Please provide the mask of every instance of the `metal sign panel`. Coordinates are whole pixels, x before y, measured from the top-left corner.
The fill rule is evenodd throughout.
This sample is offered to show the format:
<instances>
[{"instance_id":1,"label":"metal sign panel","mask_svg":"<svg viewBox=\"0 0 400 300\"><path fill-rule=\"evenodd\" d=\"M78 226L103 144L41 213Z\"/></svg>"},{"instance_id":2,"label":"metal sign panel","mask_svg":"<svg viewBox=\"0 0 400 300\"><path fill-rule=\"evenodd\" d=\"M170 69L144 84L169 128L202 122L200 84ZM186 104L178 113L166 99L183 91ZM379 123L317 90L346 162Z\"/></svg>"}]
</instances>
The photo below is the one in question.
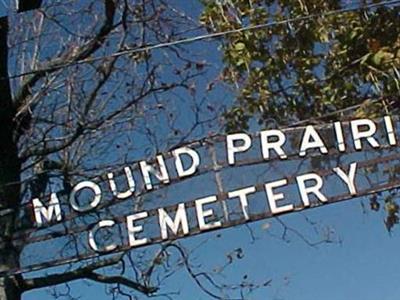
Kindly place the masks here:
<instances>
[{"instance_id":1,"label":"metal sign panel","mask_svg":"<svg viewBox=\"0 0 400 300\"><path fill-rule=\"evenodd\" d=\"M40 269L126 251L130 249L196 235L272 217L379 193L398 189L400 185L398 174L400 154L398 150L400 125L397 118L386 116L379 120L360 119L315 126L264 130L254 134L242 133L215 136L183 145L166 153L162 153L151 159L128 163L117 170L110 171L97 178L84 178L72 186L70 191L57 191L40 199L34 198L25 206L22 214L35 226L17 232L14 237L14 245L24 245L20 269L9 271L15 273ZM41 249L53 249L46 253Z\"/></svg>"}]
</instances>

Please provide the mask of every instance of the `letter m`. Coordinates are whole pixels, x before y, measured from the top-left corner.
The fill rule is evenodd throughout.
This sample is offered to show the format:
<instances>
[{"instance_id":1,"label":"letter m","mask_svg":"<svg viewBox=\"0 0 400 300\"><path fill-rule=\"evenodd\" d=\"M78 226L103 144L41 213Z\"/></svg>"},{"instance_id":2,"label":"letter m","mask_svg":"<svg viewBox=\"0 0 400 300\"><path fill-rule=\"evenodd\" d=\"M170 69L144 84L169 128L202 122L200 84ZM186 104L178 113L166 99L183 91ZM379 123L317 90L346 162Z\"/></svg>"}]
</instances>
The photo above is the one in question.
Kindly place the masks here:
<instances>
[{"instance_id":1,"label":"letter m","mask_svg":"<svg viewBox=\"0 0 400 300\"><path fill-rule=\"evenodd\" d=\"M168 231L167 227L169 227L174 234L177 235L180 227L181 226L183 234L183 235L187 235L189 232L189 226L185 209L185 204L181 202L178 206L174 220L171 219L167 213L163 208L159 208L158 210L159 214L159 224L160 226L162 239L164 240L168 239Z\"/></svg>"},{"instance_id":2,"label":"letter m","mask_svg":"<svg viewBox=\"0 0 400 300\"><path fill-rule=\"evenodd\" d=\"M43 221L50 222L51 222L54 216L57 221L61 221L62 220L61 209L58 198L56 194L57 193L51 193L50 202L49 202L47 207L43 205L43 204L38 198L34 198L32 201L34 212L35 220L37 224L39 227L43 225Z\"/></svg>"}]
</instances>

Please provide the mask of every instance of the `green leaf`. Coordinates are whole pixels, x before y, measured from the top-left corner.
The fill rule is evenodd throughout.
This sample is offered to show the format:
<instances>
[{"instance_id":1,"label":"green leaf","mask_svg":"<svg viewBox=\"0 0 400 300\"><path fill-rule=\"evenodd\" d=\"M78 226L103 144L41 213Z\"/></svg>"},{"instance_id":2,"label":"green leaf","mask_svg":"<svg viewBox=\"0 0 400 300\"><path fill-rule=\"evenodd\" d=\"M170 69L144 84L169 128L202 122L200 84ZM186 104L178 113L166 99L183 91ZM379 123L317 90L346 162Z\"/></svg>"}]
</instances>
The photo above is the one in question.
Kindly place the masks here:
<instances>
[{"instance_id":1,"label":"green leaf","mask_svg":"<svg viewBox=\"0 0 400 300\"><path fill-rule=\"evenodd\" d=\"M236 61L236 66L238 67L243 65L244 63L245 65L245 62L243 58L241 58Z\"/></svg>"},{"instance_id":2,"label":"green leaf","mask_svg":"<svg viewBox=\"0 0 400 300\"><path fill-rule=\"evenodd\" d=\"M384 50L386 49L381 49L376 53L374 54L373 59L373 63L378 66L382 64L383 63L390 61L395 56L390 52Z\"/></svg>"},{"instance_id":3,"label":"green leaf","mask_svg":"<svg viewBox=\"0 0 400 300\"><path fill-rule=\"evenodd\" d=\"M234 50L240 51L244 50L246 47L247 46L243 43L241 42L237 42L239 43L236 43L234 47L236 49Z\"/></svg>"}]
</instances>

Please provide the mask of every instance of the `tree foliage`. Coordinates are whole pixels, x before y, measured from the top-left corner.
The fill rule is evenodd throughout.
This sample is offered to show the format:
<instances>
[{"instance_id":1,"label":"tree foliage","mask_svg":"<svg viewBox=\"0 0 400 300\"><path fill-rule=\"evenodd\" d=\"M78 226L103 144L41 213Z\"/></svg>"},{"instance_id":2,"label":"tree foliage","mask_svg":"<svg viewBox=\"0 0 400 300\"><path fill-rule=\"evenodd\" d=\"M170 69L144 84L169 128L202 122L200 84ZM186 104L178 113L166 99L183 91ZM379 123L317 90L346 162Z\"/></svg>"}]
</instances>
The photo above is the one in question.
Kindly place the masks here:
<instances>
[{"instance_id":1,"label":"tree foliage","mask_svg":"<svg viewBox=\"0 0 400 300\"><path fill-rule=\"evenodd\" d=\"M400 8L391 5L368 8L381 1L367 1L357 4L360 9L343 11L352 6L348 1L293 0L283 1L254 0L233 0L231 1L204 1L205 8L200 20L210 32L234 30L247 26L255 26L268 23L271 25L255 30L248 30L225 36L221 43L221 50L225 64L219 78L221 82L231 87L236 95L236 100L225 114L225 125L228 132L246 130L256 122L263 127L282 125L290 125L303 120L310 122L329 121L354 117L377 117L386 114L395 114L399 112L400 79ZM398 221L399 207L394 197L384 198L387 215L385 223L389 231ZM371 201L371 208L377 211L376 196Z\"/></svg>"},{"instance_id":2,"label":"tree foliage","mask_svg":"<svg viewBox=\"0 0 400 300\"><path fill-rule=\"evenodd\" d=\"M272 25L258 30L250 30L225 36L222 42L221 49L225 65L220 77L221 81L232 87L237 95L235 105L225 114L227 131L248 128L250 121L255 120L264 125L272 119L280 124L291 124L300 120L320 117L354 105L362 105L354 114L358 116L365 115L374 117L383 109L392 113L397 104L390 100L400 92L400 30L397 25L400 21L399 8L387 6L344 12L339 11L351 5L346 1L263 1L235 0L231 1L205 1L205 8L201 20L211 33L267 23ZM366 1L359 5L364 7L372 2Z\"/></svg>"},{"instance_id":3,"label":"tree foliage","mask_svg":"<svg viewBox=\"0 0 400 300\"><path fill-rule=\"evenodd\" d=\"M195 18L166 0L92 0L87 1L44 1L40 9L21 15L10 14L8 22L0 24L1 36L8 35L8 48L5 39L1 40L0 79L1 98L0 113L0 254L0 272L19 269L27 262L22 259L29 245L15 242L15 236L28 238L33 225L25 210L31 198L45 196L56 190L63 190L65 196L77 182L98 177L111 169L174 147L189 139L203 137L211 131L218 130L215 120L219 117L220 103L211 103L196 87L201 82L209 82L207 71L208 64L198 52L209 51L210 46L185 47L177 44L150 52L146 47L204 33L204 27L210 32L220 32L257 24L292 20L258 30L250 30L224 36L221 45L224 65L219 79L236 93L237 98L225 115L226 131L247 130L255 120L267 128L272 120L281 124L290 124L300 120L328 115L327 120L340 117L339 111L358 104L355 114L373 116L383 109L390 113L397 112L396 98L400 89L400 62L399 15L397 7L386 7L350 12L321 15L349 5L342 1L274 1L248 0L204 1L204 10L200 18L202 29ZM254 283L245 275L234 284L226 283L221 273L245 254L241 247L225 255L228 261L214 272L205 272L200 264L192 264L188 251L176 243L167 243L156 250L130 251L102 260L94 260L69 266L58 273L26 275L20 274L0 277L0 299L19 300L24 292L51 287L56 298L61 295L56 287L66 283L69 298L69 281L88 280L106 284L111 298L171 297L160 289L182 268L198 287L214 299L229 299L233 295L243 296L259 287L268 286L270 281ZM79 239L64 235L59 242L65 252L78 251ZM393 222L397 222L398 205L389 197L386 206ZM98 217L87 213L70 226L88 224L87 219ZM285 235L290 229L279 219ZM137 199L135 209L141 205L143 199ZM294 20L308 15L310 19ZM29 259L38 259L32 254Z\"/></svg>"}]
</instances>

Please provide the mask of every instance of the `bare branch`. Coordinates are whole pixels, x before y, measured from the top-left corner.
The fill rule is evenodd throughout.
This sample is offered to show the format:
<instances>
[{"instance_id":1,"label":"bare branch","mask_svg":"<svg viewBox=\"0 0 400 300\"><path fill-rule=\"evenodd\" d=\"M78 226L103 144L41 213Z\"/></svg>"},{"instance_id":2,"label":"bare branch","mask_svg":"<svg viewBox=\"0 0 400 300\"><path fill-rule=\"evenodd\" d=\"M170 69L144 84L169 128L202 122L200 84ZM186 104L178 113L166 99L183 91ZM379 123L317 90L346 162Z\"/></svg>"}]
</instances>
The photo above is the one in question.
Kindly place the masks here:
<instances>
[{"instance_id":1,"label":"bare branch","mask_svg":"<svg viewBox=\"0 0 400 300\"><path fill-rule=\"evenodd\" d=\"M58 69L58 67L69 63L87 58L95 52L102 46L108 35L114 28L113 22L116 11L116 8L114 0L104 0L105 17L106 17L104 22L96 36L79 49L74 49L74 52L69 50L58 58L53 60L44 66L41 67L47 70L45 71L39 71L30 76L22 85L14 97L14 107L19 108L23 105L27 97L31 95L31 90L39 80ZM18 114L22 114L21 110Z\"/></svg>"},{"instance_id":2,"label":"bare branch","mask_svg":"<svg viewBox=\"0 0 400 300\"><path fill-rule=\"evenodd\" d=\"M47 287L81 279L87 279L98 282L110 284L119 284L135 290L147 295L154 293L158 290L156 287L147 286L134 281L122 276L105 275L95 272L97 270L118 264L122 259L124 255L118 255L111 258L102 260L74 270L69 272L58 274L47 275L43 277L39 277L28 279L24 279L22 283L22 287L24 291Z\"/></svg>"}]
</instances>

